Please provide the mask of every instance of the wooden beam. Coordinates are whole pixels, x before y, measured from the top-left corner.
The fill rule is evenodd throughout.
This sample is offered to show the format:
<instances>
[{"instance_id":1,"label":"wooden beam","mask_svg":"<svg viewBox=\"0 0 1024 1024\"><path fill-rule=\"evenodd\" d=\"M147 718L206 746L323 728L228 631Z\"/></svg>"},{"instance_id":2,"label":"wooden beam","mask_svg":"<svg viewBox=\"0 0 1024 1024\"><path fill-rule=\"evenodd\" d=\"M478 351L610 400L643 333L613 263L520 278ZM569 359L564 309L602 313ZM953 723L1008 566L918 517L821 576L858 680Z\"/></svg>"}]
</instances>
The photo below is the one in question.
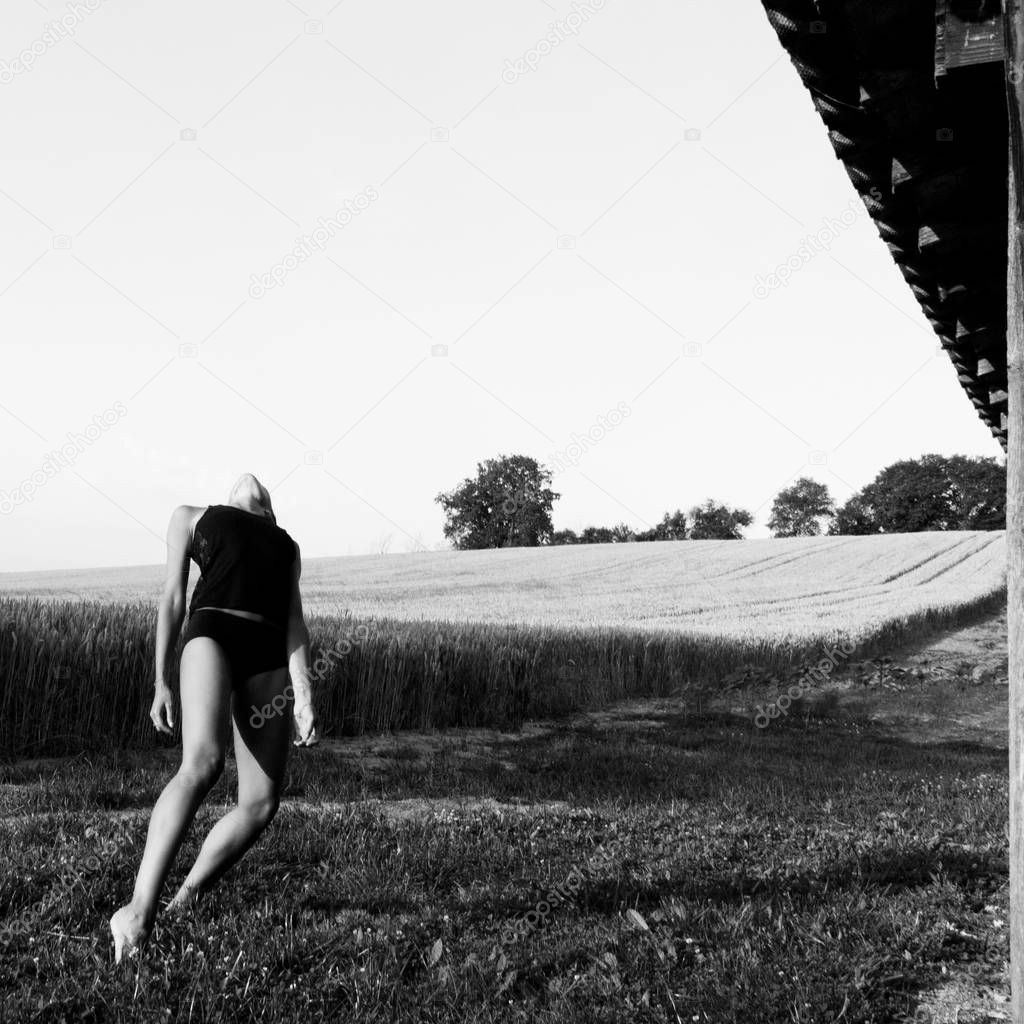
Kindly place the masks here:
<instances>
[{"instance_id":1,"label":"wooden beam","mask_svg":"<svg viewBox=\"0 0 1024 1024\"><path fill-rule=\"evenodd\" d=\"M1008 718L1009 736L1009 836L1011 1016L1015 1024L1024 1024L1024 773L1021 744L1024 739L1024 365L1024 193L1024 82L1019 71L1024 60L1024 7L1021 0L1003 0L1005 55L1007 67L1019 73L1006 75L1009 145L1007 312L1007 340L1008 412L1007 427L1007 565L1009 672Z\"/></svg>"},{"instance_id":2,"label":"wooden beam","mask_svg":"<svg viewBox=\"0 0 1024 1024\"><path fill-rule=\"evenodd\" d=\"M1021 321L1024 316L1024 276L1020 251L1024 226L1011 223L1011 232L1008 274L1007 374L1008 378L1007 469L1008 629L1009 651L1010 844L1009 855L1010 879L1011 1012L1014 1024L1024 1024L1024 773L1024 763L1021 756L1024 737L1024 582L1024 376L1021 365L1023 343ZM1015 209L1015 185L1011 177L1011 209Z\"/></svg>"}]
</instances>

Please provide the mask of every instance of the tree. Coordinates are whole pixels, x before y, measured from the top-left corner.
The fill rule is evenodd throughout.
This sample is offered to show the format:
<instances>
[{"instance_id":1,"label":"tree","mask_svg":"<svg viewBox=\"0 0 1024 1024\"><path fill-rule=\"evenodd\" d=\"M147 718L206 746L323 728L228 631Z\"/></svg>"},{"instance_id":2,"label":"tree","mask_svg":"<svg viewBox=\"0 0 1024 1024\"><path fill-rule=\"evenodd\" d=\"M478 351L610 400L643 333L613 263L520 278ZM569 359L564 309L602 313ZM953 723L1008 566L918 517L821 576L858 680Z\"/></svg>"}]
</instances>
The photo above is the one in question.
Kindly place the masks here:
<instances>
[{"instance_id":1,"label":"tree","mask_svg":"<svg viewBox=\"0 0 1024 1024\"><path fill-rule=\"evenodd\" d=\"M581 533L578 541L583 544L606 543L610 543L614 541L613 531L606 527L597 527L591 526L584 529Z\"/></svg>"},{"instance_id":2,"label":"tree","mask_svg":"<svg viewBox=\"0 0 1024 1024\"><path fill-rule=\"evenodd\" d=\"M902 460L887 467L869 484L851 498L837 514L831 533L886 533L966 529L993 530L1005 528L1005 468L992 458L929 454L915 460Z\"/></svg>"},{"instance_id":3,"label":"tree","mask_svg":"<svg viewBox=\"0 0 1024 1024\"><path fill-rule=\"evenodd\" d=\"M829 529L829 535L861 535L874 534L880 532L874 521L870 510L865 504L863 499L859 494L855 494L841 507L837 511Z\"/></svg>"},{"instance_id":4,"label":"tree","mask_svg":"<svg viewBox=\"0 0 1024 1024\"><path fill-rule=\"evenodd\" d=\"M864 504L870 511L872 521L883 533L910 532L949 529L950 503L947 494L949 484L948 467L944 458L938 455L926 455L917 460L901 460L883 469L872 483L866 486L861 492Z\"/></svg>"},{"instance_id":5,"label":"tree","mask_svg":"<svg viewBox=\"0 0 1024 1024\"><path fill-rule=\"evenodd\" d=\"M768 525L775 537L817 536L821 534L822 519L831 519L835 514L835 506L826 485L807 477L800 477L794 485L779 492L774 501Z\"/></svg>"},{"instance_id":6,"label":"tree","mask_svg":"<svg viewBox=\"0 0 1024 1024\"><path fill-rule=\"evenodd\" d=\"M629 525L625 523L618 523L611 531L612 540L617 543L621 543L634 541L636 537L635 533Z\"/></svg>"},{"instance_id":7,"label":"tree","mask_svg":"<svg viewBox=\"0 0 1024 1024\"><path fill-rule=\"evenodd\" d=\"M561 497L550 489L551 473L530 457L520 455L503 456L478 464L476 477L467 479L454 491L439 494L435 499L445 511L444 535L460 550L490 548L536 546L549 541L554 533L551 518L553 503Z\"/></svg>"},{"instance_id":8,"label":"tree","mask_svg":"<svg viewBox=\"0 0 1024 1024\"><path fill-rule=\"evenodd\" d=\"M692 524L689 535L691 540L720 539L743 539L739 528L751 525L754 519L749 511L742 509L730 509L726 504L719 505L709 498L700 506L690 509L690 520Z\"/></svg>"},{"instance_id":9,"label":"tree","mask_svg":"<svg viewBox=\"0 0 1024 1024\"><path fill-rule=\"evenodd\" d=\"M553 545L572 545L580 543L580 539L572 528L553 532L550 543Z\"/></svg>"},{"instance_id":10,"label":"tree","mask_svg":"<svg viewBox=\"0 0 1024 1024\"><path fill-rule=\"evenodd\" d=\"M635 540L640 541L683 540L687 538L687 521L683 511L677 510L674 514L666 513L660 523L648 530L635 535Z\"/></svg>"},{"instance_id":11,"label":"tree","mask_svg":"<svg viewBox=\"0 0 1024 1024\"><path fill-rule=\"evenodd\" d=\"M1000 530L1006 527L1006 469L991 457L968 457L958 455L949 457L950 495L953 512L951 529Z\"/></svg>"}]
</instances>

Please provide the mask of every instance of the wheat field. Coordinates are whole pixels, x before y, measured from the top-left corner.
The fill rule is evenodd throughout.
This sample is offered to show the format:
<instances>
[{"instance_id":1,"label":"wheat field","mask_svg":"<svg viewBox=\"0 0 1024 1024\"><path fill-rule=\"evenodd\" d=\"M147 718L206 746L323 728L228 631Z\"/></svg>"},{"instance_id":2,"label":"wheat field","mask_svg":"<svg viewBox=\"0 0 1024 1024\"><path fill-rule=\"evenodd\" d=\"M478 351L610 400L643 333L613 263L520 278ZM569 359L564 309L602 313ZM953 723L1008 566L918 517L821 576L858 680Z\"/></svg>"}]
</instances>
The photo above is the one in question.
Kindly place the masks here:
<instances>
[{"instance_id":1,"label":"wheat field","mask_svg":"<svg viewBox=\"0 0 1024 1024\"><path fill-rule=\"evenodd\" d=\"M631 626L729 636L799 640L836 632L855 637L868 635L881 625L908 615L976 602L1005 587L1005 532L957 531L873 536L610 544L304 559L302 591L306 614L446 622L482 622L531 626ZM162 565L0 574L0 595L57 600L156 603L163 577ZM188 594L198 578L193 565Z\"/></svg>"},{"instance_id":2,"label":"wheat field","mask_svg":"<svg viewBox=\"0 0 1024 1024\"><path fill-rule=\"evenodd\" d=\"M302 590L311 639L317 706L325 729L340 733L463 725L516 726L526 718L561 713L633 695L683 693L714 685L728 672L748 663L777 669L814 661L826 645L850 640L861 659L899 641L958 623L1001 604L1005 595L1005 535L1001 532L951 532L859 537L827 537L774 540L637 543L305 560ZM153 645L162 566L0 575L0 755L153 742L146 713L152 681ZM328 661L322 654L341 645L345 655Z\"/></svg>"},{"instance_id":3,"label":"wheat field","mask_svg":"<svg viewBox=\"0 0 1024 1024\"><path fill-rule=\"evenodd\" d=\"M636 626L653 630L798 643L836 634L863 640L890 622L939 609L973 604L1005 587L1005 534L1001 532L953 532L845 537L609 544L490 551L450 552L376 558L316 560L305 569L304 599L312 610L328 614L346 609L356 616L508 623L535 626Z\"/></svg>"}]
</instances>

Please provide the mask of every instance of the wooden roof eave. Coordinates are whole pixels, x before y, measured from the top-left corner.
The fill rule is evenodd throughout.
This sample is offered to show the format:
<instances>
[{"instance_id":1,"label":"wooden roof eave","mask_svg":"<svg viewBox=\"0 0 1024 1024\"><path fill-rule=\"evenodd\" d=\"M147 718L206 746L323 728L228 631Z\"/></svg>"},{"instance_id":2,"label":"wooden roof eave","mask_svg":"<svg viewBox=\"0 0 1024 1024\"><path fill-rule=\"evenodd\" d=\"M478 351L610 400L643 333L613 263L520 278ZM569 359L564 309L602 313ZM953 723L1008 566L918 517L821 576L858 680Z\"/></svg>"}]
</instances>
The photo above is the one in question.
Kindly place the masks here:
<instances>
[{"instance_id":1,"label":"wooden roof eave","mask_svg":"<svg viewBox=\"0 0 1024 1024\"><path fill-rule=\"evenodd\" d=\"M1007 180L1007 122L998 2L838 0L762 0L767 16L794 65L828 131L830 141L896 263L949 356L962 386L983 420L1005 449ZM965 7L978 16L970 25L956 16Z\"/></svg>"}]
</instances>

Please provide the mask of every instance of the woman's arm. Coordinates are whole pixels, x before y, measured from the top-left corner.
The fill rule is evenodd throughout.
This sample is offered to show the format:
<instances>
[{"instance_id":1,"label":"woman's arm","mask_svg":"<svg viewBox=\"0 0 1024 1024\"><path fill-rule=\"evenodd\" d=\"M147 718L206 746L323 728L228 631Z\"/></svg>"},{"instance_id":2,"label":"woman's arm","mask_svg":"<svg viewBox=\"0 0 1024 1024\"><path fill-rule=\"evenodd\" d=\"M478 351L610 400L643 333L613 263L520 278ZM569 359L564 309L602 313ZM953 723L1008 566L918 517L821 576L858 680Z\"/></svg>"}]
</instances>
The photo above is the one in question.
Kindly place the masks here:
<instances>
[{"instance_id":1,"label":"woman's arm","mask_svg":"<svg viewBox=\"0 0 1024 1024\"><path fill-rule=\"evenodd\" d=\"M159 732L171 734L174 726L174 711L173 696L169 683L172 673L172 660L185 612L185 596L188 580L190 552L190 523L195 510L191 506L181 505L174 510L167 531L167 567L164 585L159 599L155 651L155 694L150 716Z\"/></svg>"},{"instance_id":2,"label":"woman's arm","mask_svg":"<svg viewBox=\"0 0 1024 1024\"><path fill-rule=\"evenodd\" d=\"M303 613L299 583L301 572L301 554L298 544L295 544L296 554L293 572L291 600L287 628L287 646L289 669L294 700L294 720L296 735L295 746L312 746L319 742L316 727L310 680L309 659L309 636Z\"/></svg>"}]
</instances>

